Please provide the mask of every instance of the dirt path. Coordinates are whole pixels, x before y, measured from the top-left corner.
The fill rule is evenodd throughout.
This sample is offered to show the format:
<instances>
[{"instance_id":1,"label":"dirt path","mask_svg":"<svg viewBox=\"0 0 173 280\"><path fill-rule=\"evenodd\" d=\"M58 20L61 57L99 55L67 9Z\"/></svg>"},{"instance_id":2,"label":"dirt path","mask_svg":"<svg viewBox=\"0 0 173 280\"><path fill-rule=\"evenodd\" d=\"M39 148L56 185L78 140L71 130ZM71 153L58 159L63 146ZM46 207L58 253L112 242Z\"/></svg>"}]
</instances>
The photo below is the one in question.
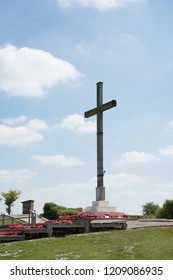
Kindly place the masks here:
<instances>
[{"instance_id":1,"label":"dirt path","mask_svg":"<svg viewBox=\"0 0 173 280\"><path fill-rule=\"evenodd\" d=\"M160 220L152 219L143 219L139 220L127 220L127 229L135 229L139 228L154 227L162 227L173 226L173 220L171 219L172 220L158 219Z\"/></svg>"}]
</instances>

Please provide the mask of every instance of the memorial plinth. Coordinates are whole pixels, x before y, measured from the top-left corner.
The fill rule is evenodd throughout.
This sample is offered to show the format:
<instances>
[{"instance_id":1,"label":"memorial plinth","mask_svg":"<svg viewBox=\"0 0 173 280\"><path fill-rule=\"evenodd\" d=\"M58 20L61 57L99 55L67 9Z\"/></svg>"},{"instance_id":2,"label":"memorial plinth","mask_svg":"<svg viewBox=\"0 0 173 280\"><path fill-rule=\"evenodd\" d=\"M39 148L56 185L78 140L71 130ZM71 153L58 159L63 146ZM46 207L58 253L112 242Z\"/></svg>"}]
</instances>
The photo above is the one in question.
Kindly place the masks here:
<instances>
[{"instance_id":1,"label":"memorial plinth","mask_svg":"<svg viewBox=\"0 0 173 280\"><path fill-rule=\"evenodd\" d=\"M101 201L94 201L92 202L92 206L89 206L84 209L83 212L92 213L97 212L110 214L108 213L115 213L116 211L116 207L110 206L109 207L109 202L104 200L99 200Z\"/></svg>"}]
</instances>

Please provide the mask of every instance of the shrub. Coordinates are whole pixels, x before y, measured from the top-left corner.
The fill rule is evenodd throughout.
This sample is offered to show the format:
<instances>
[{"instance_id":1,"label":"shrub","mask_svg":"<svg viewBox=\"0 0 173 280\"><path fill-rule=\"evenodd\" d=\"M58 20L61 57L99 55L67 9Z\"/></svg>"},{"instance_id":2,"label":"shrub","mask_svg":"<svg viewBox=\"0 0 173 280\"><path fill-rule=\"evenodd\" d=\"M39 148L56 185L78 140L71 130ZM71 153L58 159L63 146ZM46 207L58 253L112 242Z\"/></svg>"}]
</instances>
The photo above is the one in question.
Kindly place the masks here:
<instances>
[{"instance_id":1,"label":"shrub","mask_svg":"<svg viewBox=\"0 0 173 280\"><path fill-rule=\"evenodd\" d=\"M73 215L77 214L82 211L82 208L67 208L63 206L58 205L52 202L48 202L50 203L45 203L43 209L43 216L48 219L51 220L57 219L60 216Z\"/></svg>"},{"instance_id":2,"label":"shrub","mask_svg":"<svg viewBox=\"0 0 173 280\"><path fill-rule=\"evenodd\" d=\"M165 201L162 208L160 210L158 216L159 218L163 218L172 219L173 217L173 200L165 200Z\"/></svg>"},{"instance_id":3,"label":"shrub","mask_svg":"<svg viewBox=\"0 0 173 280\"><path fill-rule=\"evenodd\" d=\"M48 202L50 203L45 203L43 209L44 213L43 211L43 216L48 219L51 220L56 219L58 218L60 214L59 215L59 210L56 204L52 202Z\"/></svg>"},{"instance_id":4,"label":"shrub","mask_svg":"<svg viewBox=\"0 0 173 280\"><path fill-rule=\"evenodd\" d=\"M155 217L157 216L159 211L160 211L160 208L158 204L154 204L153 202L149 202L142 206L143 208L143 215L151 217Z\"/></svg>"}]
</instances>

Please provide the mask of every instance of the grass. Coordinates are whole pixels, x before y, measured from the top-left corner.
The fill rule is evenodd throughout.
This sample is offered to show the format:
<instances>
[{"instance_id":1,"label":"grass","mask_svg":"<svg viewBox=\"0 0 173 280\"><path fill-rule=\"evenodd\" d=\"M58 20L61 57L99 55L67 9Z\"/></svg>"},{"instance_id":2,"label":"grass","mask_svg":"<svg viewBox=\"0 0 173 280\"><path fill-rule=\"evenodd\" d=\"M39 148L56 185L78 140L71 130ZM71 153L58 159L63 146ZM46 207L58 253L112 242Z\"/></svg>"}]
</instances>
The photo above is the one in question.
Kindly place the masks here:
<instances>
[{"instance_id":1,"label":"grass","mask_svg":"<svg viewBox=\"0 0 173 280\"><path fill-rule=\"evenodd\" d=\"M11 225L12 223L12 218L7 216L5 216L5 223L3 224L7 225ZM20 223L21 224L22 223L21 220L14 219L13 222L15 224ZM0 216L0 225L1 227L3 223L3 219L1 214Z\"/></svg>"},{"instance_id":2,"label":"grass","mask_svg":"<svg viewBox=\"0 0 173 280\"><path fill-rule=\"evenodd\" d=\"M0 243L0 260L58 260L62 259L69 260L173 260L173 227L168 228L156 228L106 232L66 236L57 238L41 239L11 243Z\"/></svg>"}]
</instances>

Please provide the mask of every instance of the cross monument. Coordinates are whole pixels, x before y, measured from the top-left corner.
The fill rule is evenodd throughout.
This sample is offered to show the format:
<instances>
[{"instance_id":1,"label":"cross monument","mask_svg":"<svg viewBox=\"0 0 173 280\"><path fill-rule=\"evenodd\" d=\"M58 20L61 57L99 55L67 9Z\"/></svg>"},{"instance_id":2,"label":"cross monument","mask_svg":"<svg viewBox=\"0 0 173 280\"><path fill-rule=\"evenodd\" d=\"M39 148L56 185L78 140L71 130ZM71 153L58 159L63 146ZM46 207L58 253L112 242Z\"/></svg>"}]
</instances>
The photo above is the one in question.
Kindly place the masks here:
<instances>
[{"instance_id":1,"label":"cross monument","mask_svg":"<svg viewBox=\"0 0 173 280\"><path fill-rule=\"evenodd\" d=\"M96 92L97 98L97 107L86 112L85 113L85 118L87 118L91 117L95 115L97 116L97 178L96 197L96 201L93 201L93 205L90 207L86 207L85 211L93 212L100 211L100 212L104 211L111 212L115 212L116 207L112 207L108 206L108 202L106 201L105 200L105 195L104 178L103 157L103 112L114 107L116 107L117 103L116 100L113 100L103 104L103 83L98 81L97 86Z\"/></svg>"}]
</instances>

